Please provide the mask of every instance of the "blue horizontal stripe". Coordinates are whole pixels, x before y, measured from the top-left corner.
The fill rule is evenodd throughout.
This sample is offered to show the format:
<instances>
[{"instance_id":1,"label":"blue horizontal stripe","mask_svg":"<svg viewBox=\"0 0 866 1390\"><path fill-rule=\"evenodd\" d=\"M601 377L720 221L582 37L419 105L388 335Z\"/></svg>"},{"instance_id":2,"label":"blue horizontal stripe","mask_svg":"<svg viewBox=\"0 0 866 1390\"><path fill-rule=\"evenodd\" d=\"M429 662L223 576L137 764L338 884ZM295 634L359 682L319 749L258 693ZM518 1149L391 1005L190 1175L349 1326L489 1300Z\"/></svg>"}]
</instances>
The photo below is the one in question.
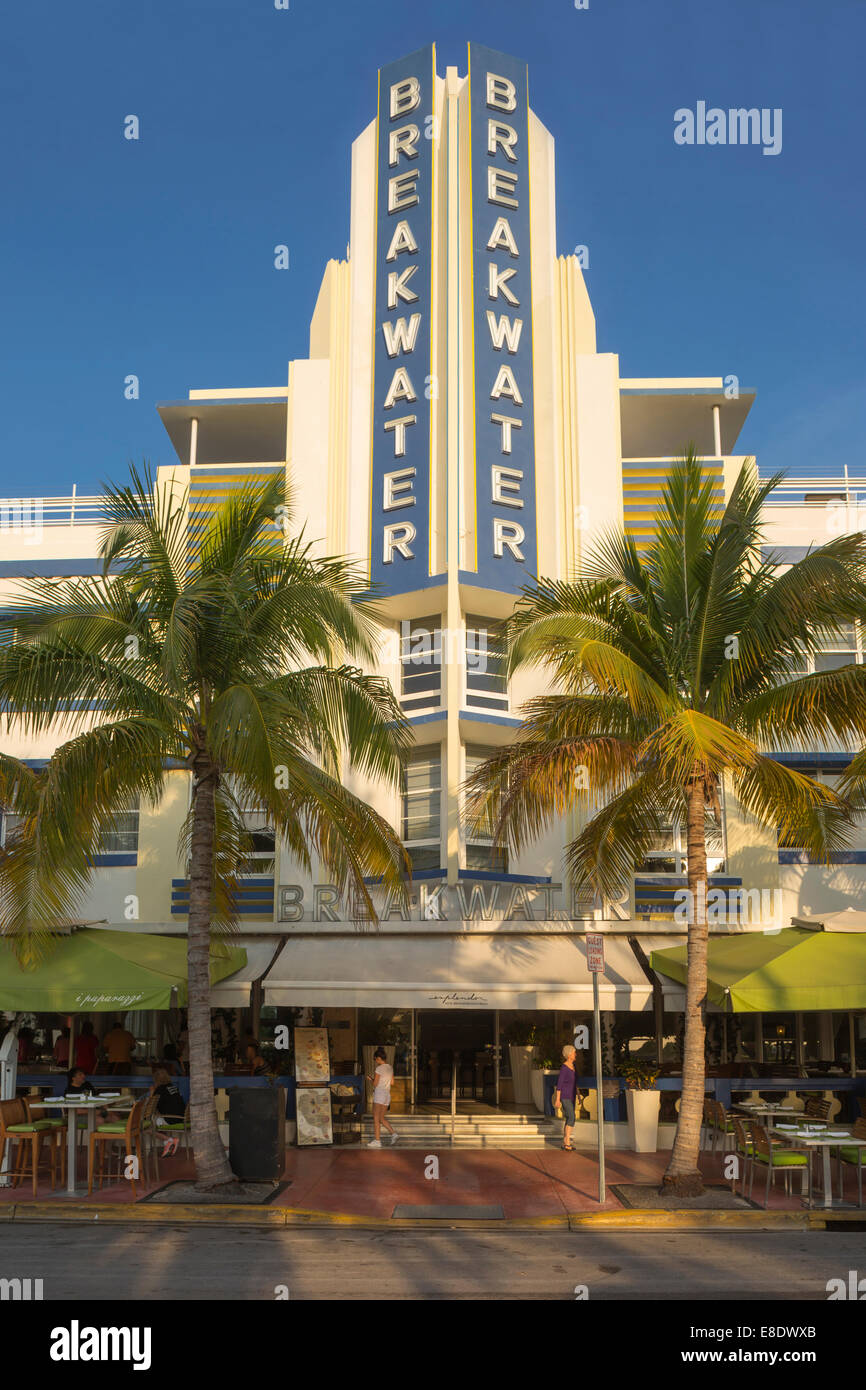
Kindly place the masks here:
<instances>
[{"instance_id":1,"label":"blue horizontal stripe","mask_svg":"<svg viewBox=\"0 0 866 1390\"><path fill-rule=\"evenodd\" d=\"M793 849L779 849L778 854L778 861L780 865L816 865L825 866L824 861L801 850ZM829 855L829 865L852 865L866 864L866 850L836 851Z\"/></svg>"},{"instance_id":2,"label":"blue horizontal stripe","mask_svg":"<svg viewBox=\"0 0 866 1390\"><path fill-rule=\"evenodd\" d=\"M668 888L672 891L677 888L688 886L688 878L684 875L665 875L663 880L659 878L635 877L635 890L654 890ZM738 877L719 875L709 875L707 881L709 887L741 887L743 880Z\"/></svg>"},{"instance_id":3,"label":"blue horizontal stripe","mask_svg":"<svg viewBox=\"0 0 866 1390\"><path fill-rule=\"evenodd\" d=\"M103 572L103 562L99 559L87 558L78 559L24 560L0 561L0 577L45 577L56 578L101 576ZM109 572L117 573L123 566L111 566Z\"/></svg>"},{"instance_id":4,"label":"blue horizontal stripe","mask_svg":"<svg viewBox=\"0 0 866 1390\"><path fill-rule=\"evenodd\" d=\"M273 913L273 902L262 905L253 905L246 903L233 905L232 911L238 916L258 916L271 917ZM171 906L171 916L188 916L188 907L180 906Z\"/></svg>"},{"instance_id":5,"label":"blue horizontal stripe","mask_svg":"<svg viewBox=\"0 0 866 1390\"><path fill-rule=\"evenodd\" d=\"M490 871L481 871L465 869L458 869L458 879L533 885L548 885L552 883L551 876L540 876L515 874Z\"/></svg>"},{"instance_id":6,"label":"blue horizontal stripe","mask_svg":"<svg viewBox=\"0 0 866 1390\"><path fill-rule=\"evenodd\" d=\"M826 772L843 772L850 764L854 755L852 753L800 752L796 753L773 753L769 755L773 760L782 765L799 771L806 771L810 769Z\"/></svg>"},{"instance_id":7,"label":"blue horizontal stripe","mask_svg":"<svg viewBox=\"0 0 866 1390\"><path fill-rule=\"evenodd\" d=\"M265 875L263 876L242 876L238 881L241 887L273 887L275 881L273 877ZM172 888L189 888L189 879L172 879Z\"/></svg>"},{"instance_id":8,"label":"blue horizontal stripe","mask_svg":"<svg viewBox=\"0 0 866 1390\"><path fill-rule=\"evenodd\" d=\"M512 727L519 727L522 721L518 717L495 714L491 712L481 712L474 710L461 709L459 713L460 720L479 723Z\"/></svg>"}]
</instances>

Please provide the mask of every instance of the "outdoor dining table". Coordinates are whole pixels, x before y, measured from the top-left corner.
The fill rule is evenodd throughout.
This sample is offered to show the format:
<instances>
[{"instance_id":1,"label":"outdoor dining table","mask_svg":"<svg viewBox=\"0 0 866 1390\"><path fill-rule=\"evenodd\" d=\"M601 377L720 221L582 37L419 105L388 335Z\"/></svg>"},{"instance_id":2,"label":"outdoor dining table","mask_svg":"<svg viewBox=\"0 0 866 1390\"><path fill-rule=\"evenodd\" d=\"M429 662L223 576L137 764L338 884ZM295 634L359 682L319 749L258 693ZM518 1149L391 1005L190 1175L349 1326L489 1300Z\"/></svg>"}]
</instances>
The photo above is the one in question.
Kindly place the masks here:
<instances>
[{"instance_id":1,"label":"outdoor dining table","mask_svg":"<svg viewBox=\"0 0 866 1390\"><path fill-rule=\"evenodd\" d=\"M734 1109L755 1117L796 1116L801 1118L804 1114L803 1110L799 1110L792 1107L786 1107L768 1102L759 1103L751 1102L738 1102L733 1105Z\"/></svg>"},{"instance_id":2,"label":"outdoor dining table","mask_svg":"<svg viewBox=\"0 0 866 1390\"><path fill-rule=\"evenodd\" d=\"M103 1109L110 1109L116 1112L131 1110L134 1104L133 1100L129 1097L100 1094L91 1098L78 1097L74 1099L52 1096L41 1102L31 1104L31 1109L59 1109L67 1111L67 1194L75 1195L77 1191L76 1182L76 1137L77 1133L76 1118L78 1113L85 1112L87 1116L87 1126L88 1140L95 1127L95 1119L98 1112Z\"/></svg>"},{"instance_id":3,"label":"outdoor dining table","mask_svg":"<svg viewBox=\"0 0 866 1390\"><path fill-rule=\"evenodd\" d=\"M772 1135L796 1148L822 1149L823 1164L824 1208L835 1206L852 1206L841 1199L834 1204L832 1194L831 1161L831 1150L840 1146L866 1148L866 1140L855 1138L849 1129L824 1123L821 1128L780 1128L774 1125L770 1127Z\"/></svg>"}]
</instances>

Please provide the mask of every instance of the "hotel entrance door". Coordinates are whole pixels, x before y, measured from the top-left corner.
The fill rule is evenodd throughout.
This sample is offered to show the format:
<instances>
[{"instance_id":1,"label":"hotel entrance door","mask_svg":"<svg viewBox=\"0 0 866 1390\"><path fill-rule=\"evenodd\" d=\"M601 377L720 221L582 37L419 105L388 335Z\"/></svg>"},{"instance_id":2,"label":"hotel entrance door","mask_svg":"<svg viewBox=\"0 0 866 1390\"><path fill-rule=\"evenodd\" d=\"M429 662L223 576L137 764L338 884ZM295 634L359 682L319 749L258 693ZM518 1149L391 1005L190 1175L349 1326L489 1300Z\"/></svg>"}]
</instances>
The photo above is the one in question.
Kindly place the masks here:
<instances>
[{"instance_id":1,"label":"hotel entrance door","mask_svg":"<svg viewBox=\"0 0 866 1390\"><path fill-rule=\"evenodd\" d=\"M498 1014L493 1010L448 1010L418 1011L415 1020L416 1072L416 1104L446 1109L462 1103L480 1103L497 1107L499 1095Z\"/></svg>"}]
</instances>

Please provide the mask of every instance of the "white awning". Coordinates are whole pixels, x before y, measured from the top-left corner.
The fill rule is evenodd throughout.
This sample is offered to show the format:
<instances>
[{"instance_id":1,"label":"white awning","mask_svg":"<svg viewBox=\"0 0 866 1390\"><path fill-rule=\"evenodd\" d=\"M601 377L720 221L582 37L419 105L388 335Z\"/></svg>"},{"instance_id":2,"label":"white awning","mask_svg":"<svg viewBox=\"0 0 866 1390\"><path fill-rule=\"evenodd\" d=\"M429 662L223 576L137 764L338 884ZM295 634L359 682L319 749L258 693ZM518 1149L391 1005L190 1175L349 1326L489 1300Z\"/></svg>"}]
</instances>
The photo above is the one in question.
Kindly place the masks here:
<instances>
[{"instance_id":1,"label":"white awning","mask_svg":"<svg viewBox=\"0 0 866 1390\"><path fill-rule=\"evenodd\" d=\"M251 941L232 937L227 939L233 945L241 946L247 953L247 963L233 975L224 979L210 988L211 1007L227 1007L243 1008L249 1006L251 983L261 977L273 958L278 945L277 941Z\"/></svg>"},{"instance_id":2,"label":"white awning","mask_svg":"<svg viewBox=\"0 0 866 1390\"><path fill-rule=\"evenodd\" d=\"M866 933L866 912L850 906L844 909L823 914L804 914L792 918L792 925L823 930L829 932L845 932Z\"/></svg>"},{"instance_id":3,"label":"white awning","mask_svg":"<svg viewBox=\"0 0 866 1390\"><path fill-rule=\"evenodd\" d=\"M688 942L686 933L674 934L639 934L636 938L648 961L653 951L685 946ZM655 974L662 988L665 1012L684 1012L686 1004L686 993L683 985L656 970Z\"/></svg>"},{"instance_id":4,"label":"white awning","mask_svg":"<svg viewBox=\"0 0 866 1390\"><path fill-rule=\"evenodd\" d=\"M519 934L493 931L488 934L357 933L350 936L320 935L292 936L264 982L264 998L268 1005L437 1009L587 1010L592 1008L592 977L587 968L584 936L572 933ZM599 978L602 1009L640 1011L652 1008L652 988L625 936L605 935L605 974Z\"/></svg>"}]
</instances>

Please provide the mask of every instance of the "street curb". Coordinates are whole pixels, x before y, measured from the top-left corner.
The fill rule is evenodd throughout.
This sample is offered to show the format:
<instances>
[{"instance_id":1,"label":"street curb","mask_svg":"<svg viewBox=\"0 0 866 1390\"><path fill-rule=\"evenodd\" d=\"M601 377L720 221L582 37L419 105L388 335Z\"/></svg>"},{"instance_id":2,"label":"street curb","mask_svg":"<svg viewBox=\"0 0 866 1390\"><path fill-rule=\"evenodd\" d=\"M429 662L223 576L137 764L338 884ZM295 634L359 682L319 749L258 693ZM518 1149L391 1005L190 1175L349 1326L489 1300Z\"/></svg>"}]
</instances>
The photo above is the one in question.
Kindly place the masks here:
<instances>
[{"instance_id":1,"label":"street curb","mask_svg":"<svg viewBox=\"0 0 866 1390\"><path fill-rule=\"evenodd\" d=\"M0 1205L0 1222L52 1222L117 1224L281 1227L317 1225L381 1229L455 1229L490 1230L541 1229L612 1231L728 1230L801 1231L829 1229L835 1224L855 1222L866 1230L866 1211L710 1211L631 1209L494 1220L451 1218L399 1219L298 1208L253 1207L234 1204L160 1204L118 1203L110 1205L86 1204L65 1207L49 1202Z\"/></svg>"},{"instance_id":2,"label":"street curb","mask_svg":"<svg viewBox=\"0 0 866 1390\"><path fill-rule=\"evenodd\" d=\"M853 1221L866 1227L866 1211L839 1212L816 1210L777 1212L762 1210L737 1211L727 1210L667 1210L625 1209L620 1211L575 1214L569 1217L569 1229L624 1230L823 1230L836 1223Z\"/></svg>"}]
</instances>

